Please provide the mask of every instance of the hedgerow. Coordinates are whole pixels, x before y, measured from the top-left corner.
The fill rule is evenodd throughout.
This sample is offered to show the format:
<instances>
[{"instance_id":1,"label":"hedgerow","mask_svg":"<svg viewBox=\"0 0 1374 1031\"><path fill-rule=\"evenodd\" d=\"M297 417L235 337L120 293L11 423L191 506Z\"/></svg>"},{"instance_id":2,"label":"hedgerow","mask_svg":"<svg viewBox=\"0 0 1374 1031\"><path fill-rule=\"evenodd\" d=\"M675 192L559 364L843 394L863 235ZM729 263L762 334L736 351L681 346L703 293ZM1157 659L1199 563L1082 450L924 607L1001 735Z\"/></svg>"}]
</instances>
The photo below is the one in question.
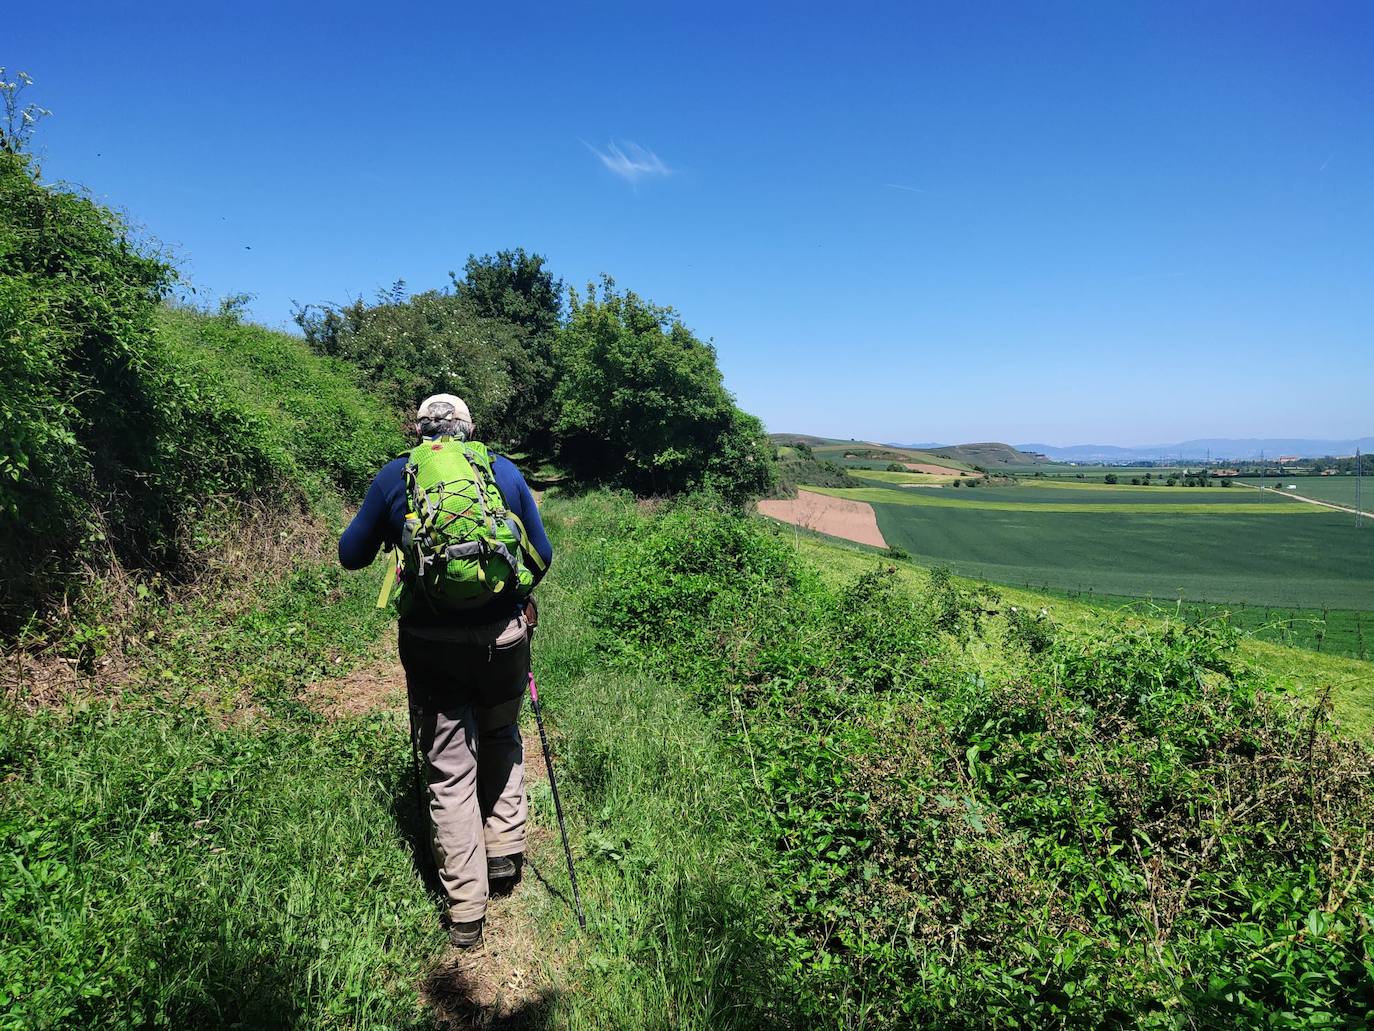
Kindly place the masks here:
<instances>
[{"instance_id":1,"label":"hedgerow","mask_svg":"<svg viewBox=\"0 0 1374 1031\"><path fill-rule=\"evenodd\" d=\"M1241 1026L1355 1026L1374 1008L1374 881L1362 874L1374 837L1374 765L1368 745L1332 732L1325 706L1277 696L1236 659L1234 631L1224 622L1104 623L1098 635L1069 634L1042 616L1004 611L995 594L937 574L924 592L910 592L882 567L837 591L810 574L777 532L737 516L682 506L618 537L617 556L592 607L620 659L678 678L715 714L759 782L758 850L776 923L762 941L811 1024L834 1026ZM1001 674L980 673L970 651L990 646L1005 653Z\"/></svg>"},{"instance_id":2,"label":"hedgerow","mask_svg":"<svg viewBox=\"0 0 1374 1031\"><path fill-rule=\"evenodd\" d=\"M355 372L313 356L299 341L233 321L163 308L175 273L149 246L138 241L120 217L81 194L41 184L27 156L0 152L0 511L0 629L12 631L56 600L71 599L109 568L174 571L194 552L193 526L208 512L261 497L299 506L332 485L355 490L400 441L389 414L359 390Z\"/></svg>"}]
</instances>

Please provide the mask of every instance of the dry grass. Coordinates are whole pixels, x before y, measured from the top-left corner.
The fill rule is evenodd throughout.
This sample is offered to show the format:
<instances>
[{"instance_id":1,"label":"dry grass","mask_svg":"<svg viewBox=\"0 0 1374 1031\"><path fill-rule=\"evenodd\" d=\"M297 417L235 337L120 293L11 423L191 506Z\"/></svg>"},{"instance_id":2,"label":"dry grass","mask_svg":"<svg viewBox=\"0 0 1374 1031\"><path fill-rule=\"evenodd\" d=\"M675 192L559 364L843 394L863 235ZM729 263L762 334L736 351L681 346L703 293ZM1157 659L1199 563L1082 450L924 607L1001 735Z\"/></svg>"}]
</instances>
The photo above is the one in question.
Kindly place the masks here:
<instances>
[{"instance_id":1,"label":"dry grass","mask_svg":"<svg viewBox=\"0 0 1374 1031\"><path fill-rule=\"evenodd\" d=\"M102 567L87 566L81 578L83 589L64 598L41 623L35 623L0 653L0 693L27 712L76 699L99 697L117 699L126 689L146 683L147 664L168 610L213 613L213 622L222 625L260 605L264 584L274 582L299 564L331 562L334 533L317 515L271 509L264 503L223 502L214 505L184 550L197 556L193 565L182 566L174 576L130 571L112 559Z\"/></svg>"}]
</instances>

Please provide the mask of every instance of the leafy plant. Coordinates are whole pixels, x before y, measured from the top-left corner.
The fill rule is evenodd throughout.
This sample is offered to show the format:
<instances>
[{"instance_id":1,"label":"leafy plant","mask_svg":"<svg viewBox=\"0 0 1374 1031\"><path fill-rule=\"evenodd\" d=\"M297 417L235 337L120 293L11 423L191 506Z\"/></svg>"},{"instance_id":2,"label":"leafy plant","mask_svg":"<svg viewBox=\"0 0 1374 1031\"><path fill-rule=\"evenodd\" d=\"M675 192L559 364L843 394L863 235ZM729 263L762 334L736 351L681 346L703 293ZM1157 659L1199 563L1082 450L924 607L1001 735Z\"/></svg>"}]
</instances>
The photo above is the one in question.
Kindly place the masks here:
<instances>
[{"instance_id":1,"label":"leafy plant","mask_svg":"<svg viewBox=\"0 0 1374 1031\"><path fill-rule=\"evenodd\" d=\"M655 305L630 292L620 293L607 276L599 293L590 285L585 297L573 292L571 317L559 339L557 357L561 375L556 394L559 416L556 426L559 457L582 481L617 484L647 494L677 494L703 487L737 502L767 493L771 486L771 450L759 420L739 410L723 386L713 347L692 335L672 309Z\"/></svg>"}]
</instances>

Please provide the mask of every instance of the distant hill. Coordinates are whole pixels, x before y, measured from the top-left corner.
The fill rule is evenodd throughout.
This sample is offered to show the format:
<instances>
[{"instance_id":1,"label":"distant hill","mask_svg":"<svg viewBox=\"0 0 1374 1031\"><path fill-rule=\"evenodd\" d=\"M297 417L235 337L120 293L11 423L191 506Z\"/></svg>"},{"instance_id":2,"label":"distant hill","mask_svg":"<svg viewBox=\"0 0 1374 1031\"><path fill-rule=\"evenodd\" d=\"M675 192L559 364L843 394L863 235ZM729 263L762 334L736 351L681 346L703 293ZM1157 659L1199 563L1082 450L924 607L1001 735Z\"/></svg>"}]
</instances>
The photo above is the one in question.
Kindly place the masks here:
<instances>
[{"instance_id":1,"label":"distant hill","mask_svg":"<svg viewBox=\"0 0 1374 1031\"><path fill-rule=\"evenodd\" d=\"M794 446L799 443L812 447L832 444L857 443L853 441L845 441L835 438L826 438L808 434L786 433L771 433L768 438L777 446Z\"/></svg>"},{"instance_id":2,"label":"distant hill","mask_svg":"<svg viewBox=\"0 0 1374 1031\"><path fill-rule=\"evenodd\" d=\"M926 449L931 453L940 457L985 468L1047 464L1047 457L1030 449L1018 449L1004 443L992 442L982 442Z\"/></svg>"},{"instance_id":3,"label":"distant hill","mask_svg":"<svg viewBox=\"0 0 1374 1031\"><path fill-rule=\"evenodd\" d=\"M846 466L872 467L889 463L932 466L953 471L967 471L971 464L955 456L896 445L853 439L826 438L813 435L792 433L772 433L768 438L778 447L794 447L801 443L812 449L817 459L833 461Z\"/></svg>"},{"instance_id":4,"label":"distant hill","mask_svg":"<svg viewBox=\"0 0 1374 1031\"><path fill-rule=\"evenodd\" d=\"M1088 444L1059 447L1037 443L1018 445L1022 450L1039 452L1055 461L1088 463L1175 460L1200 460L1209 457L1221 460L1248 460L1286 456L1305 458L1353 455L1357 446L1366 453L1374 449L1374 436L1354 440L1332 440L1299 438L1197 439L1169 444L1126 446Z\"/></svg>"}]
</instances>

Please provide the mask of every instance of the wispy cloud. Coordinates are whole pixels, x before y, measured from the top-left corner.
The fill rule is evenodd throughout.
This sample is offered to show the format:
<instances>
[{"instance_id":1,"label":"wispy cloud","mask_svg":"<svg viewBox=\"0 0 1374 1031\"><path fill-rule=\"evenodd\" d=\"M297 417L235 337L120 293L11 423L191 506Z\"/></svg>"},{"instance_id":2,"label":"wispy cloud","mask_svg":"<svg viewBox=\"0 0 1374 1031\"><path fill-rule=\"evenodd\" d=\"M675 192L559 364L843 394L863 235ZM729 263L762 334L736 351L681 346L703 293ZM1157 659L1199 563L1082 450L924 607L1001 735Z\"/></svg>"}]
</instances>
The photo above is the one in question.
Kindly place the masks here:
<instances>
[{"instance_id":1,"label":"wispy cloud","mask_svg":"<svg viewBox=\"0 0 1374 1031\"><path fill-rule=\"evenodd\" d=\"M630 141L610 141L604 151L583 140L584 144L602 163L612 173L633 183L646 176L668 176L673 172L653 151Z\"/></svg>"},{"instance_id":2,"label":"wispy cloud","mask_svg":"<svg viewBox=\"0 0 1374 1031\"><path fill-rule=\"evenodd\" d=\"M1319 169L1319 172L1324 172L1335 155L1333 151L1322 163Z\"/></svg>"},{"instance_id":3,"label":"wispy cloud","mask_svg":"<svg viewBox=\"0 0 1374 1031\"><path fill-rule=\"evenodd\" d=\"M884 187L906 192L919 193L925 193L925 190L907 185L892 183L885 183Z\"/></svg>"},{"instance_id":4,"label":"wispy cloud","mask_svg":"<svg viewBox=\"0 0 1374 1031\"><path fill-rule=\"evenodd\" d=\"M1183 278L1190 274L1184 271L1174 271L1176 272L1153 273L1135 276L1127 278L1122 282L1132 283Z\"/></svg>"}]
</instances>

